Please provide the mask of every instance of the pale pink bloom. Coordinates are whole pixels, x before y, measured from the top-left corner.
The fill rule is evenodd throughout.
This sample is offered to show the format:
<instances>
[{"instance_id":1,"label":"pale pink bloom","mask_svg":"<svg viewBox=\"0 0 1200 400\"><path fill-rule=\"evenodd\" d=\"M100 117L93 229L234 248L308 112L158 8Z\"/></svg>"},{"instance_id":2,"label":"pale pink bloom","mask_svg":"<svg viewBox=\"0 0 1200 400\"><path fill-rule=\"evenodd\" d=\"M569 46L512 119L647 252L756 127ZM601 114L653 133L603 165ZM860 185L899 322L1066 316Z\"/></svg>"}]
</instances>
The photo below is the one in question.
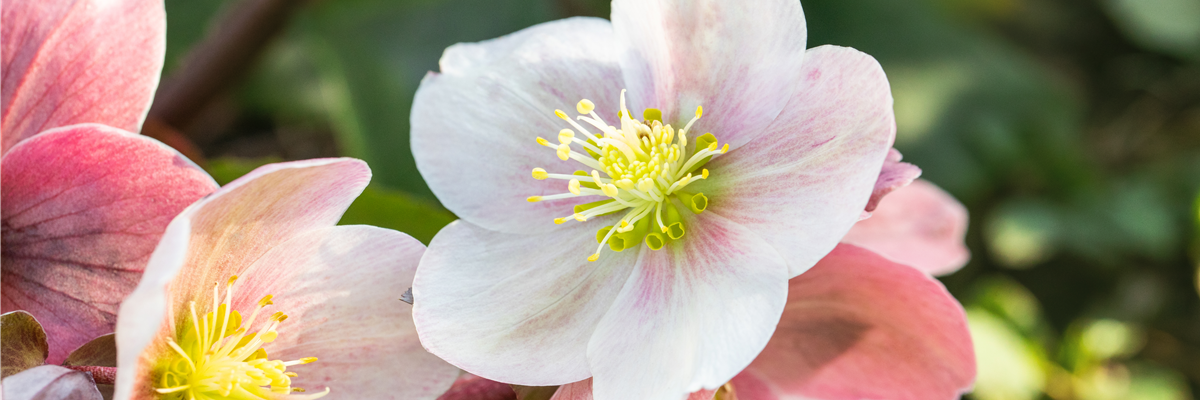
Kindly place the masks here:
<instances>
[{"instance_id":1,"label":"pale pink bloom","mask_svg":"<svg viewBox=\"0 0 1200 400\"><path fill-rule=\"evenodd\" d=\"M297 387L308 389L294 398L318 397L329 391L339 398L433 399L448 388L459 371L421 348L411 321L411 306L398 300L409 286L425 246L403 233L369 226L335 226L342 214L368 183L371 173L364 162L351 159L322 159L266 165L254 171L190 206L172 221L154 253L136 290L122 303L117 327L118 371L115 397L122 400L194 395L225 396L246 392L269 398L282 397ZM240 313L240 318L224 319L228 308ZM209 332L227 332L225 339Z\"/></svg>"},{"instance_id":2,"label":"pale pink bloom","mask_svg":"<svg viewBox=\"0 0 1200 400\"><path fill-rule=\"evenodd\" d=\"M2 213L2 311L25 310L37 317L49 335L49 364L61 363L69 352L97 336L113 332L118 303L134 288L149 256L170 220L190 203L217 188L214 181L179 153L156 141L136 134L148 109L159 79L165 45L165 16L162 0L4 0L0 11L3 66L0 79L2 165L0 171Z\"/></svg>"},{"instance_id":3,"label":"pale pink bloom","mask_svg":"<svg viewBox=\"0 0 1200 400\"><path fill-rule=\"evenodd\" d=\"M745 368L768 343L787 301L788 279L807 271L831 250L858 219L872 193L894 137L892 101L885 75L874 59L853 49L829 46L806 50L805 20L798 0L617 1L611 19L574 18L539 25L495 40L452 46L442 55L441 72L428 74L416 96L412 116L413 149L421 173L444 204L463 219L440 231L423 259L414 284L416 325L426 348L465 370L488 379L524 385L560 385L592 377L597 399L679 399L694 391L720 387ZM618 198L585 210L572 206Z\"/></svg>"}]
</instances>

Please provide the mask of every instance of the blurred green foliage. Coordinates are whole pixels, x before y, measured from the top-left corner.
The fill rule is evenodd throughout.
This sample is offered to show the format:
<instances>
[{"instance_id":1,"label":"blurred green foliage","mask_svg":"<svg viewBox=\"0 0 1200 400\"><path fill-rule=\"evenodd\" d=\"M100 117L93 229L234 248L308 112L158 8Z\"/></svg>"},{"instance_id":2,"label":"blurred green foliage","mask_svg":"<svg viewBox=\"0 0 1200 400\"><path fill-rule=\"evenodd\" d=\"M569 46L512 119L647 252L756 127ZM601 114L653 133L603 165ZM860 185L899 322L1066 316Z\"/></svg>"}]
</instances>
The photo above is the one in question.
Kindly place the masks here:
<instances>
[{"instance_id":1,"label":"blurred green foliage","mask_svg":"<svg viewBox=\"0 0 1200 400\"><path fill-rule=\"evenodd\" d=\"M898 130L896 147L930 179L966 204L973 219L967 240L974 256L970 265L942 281L966 305L980 360L976 399L1188 399L1200 389L1200 304L1196 269L1200 262L1200 0L804 0L812 47L826 43L854 47L877 57L892 83ZM368 161L376 177L341 222L373 224L403 230L425 241L454 217L439 207L417 171L408 145L408 115L414 93L426 71L435 71L443 49L457 42L487 40L541 22L574 15L608 16L608 4L602 0L327 0L310 2L233 91L204 111L196 126L184 128L212 158L210 169L219 180L231 179L268 160L350 155ZM227 6L224 0L166 0L169 18L167 76Z\"/></svg>"}]
</instances>

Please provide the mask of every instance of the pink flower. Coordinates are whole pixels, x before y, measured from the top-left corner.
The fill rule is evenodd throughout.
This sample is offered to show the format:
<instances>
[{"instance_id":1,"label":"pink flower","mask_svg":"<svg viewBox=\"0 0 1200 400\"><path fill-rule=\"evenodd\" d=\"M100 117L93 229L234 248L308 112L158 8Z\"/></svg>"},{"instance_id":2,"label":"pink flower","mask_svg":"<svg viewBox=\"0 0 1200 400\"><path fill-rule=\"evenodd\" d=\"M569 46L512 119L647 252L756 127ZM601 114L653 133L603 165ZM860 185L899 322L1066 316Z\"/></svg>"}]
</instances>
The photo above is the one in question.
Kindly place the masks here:
<instances>
[{"instance_id":1,"label":"pink flower","mask_svg":"<svg viewBox=\"0 0 1200 400\"><path fill-rule=\"evenodd\" d=\"M427 350L483 378L524 385L559 385L592 377L597 399L678 399L693 391L718 388L747 367L767 344L788 300L788 280L808 270L831 251L862 214L892 143L895 131L888 82L875 59L852 49L829 46L806 50L805 20L798 1L615 1L611 22L581 17L543 24L491 41L453 46L442 56L440 73L428 74L416 96L412 117L413 148L420 171L444 205L463 219L440 231L423 259L414 284L416 326ZM577 110L576 119L560 109Z\"/></svg>"},{"instance_id":2,"label":"pink flower","mask_svg":"<svg viewBox=\"0 0 1200 400\"><path fill-rule=\"evenodd\" d=\"M113 331L118 303L134 288L149 256L172 217L188 205L216 188L215 182L183 156L158 142L129 132L138 132L158 82L165 46L165 18L162 1L149 0L5 1L2 7L2 117L0 121L2 152L2 216L2 311L25 310L36 316L49 334L49 363L60 363L70 351L96 337Z\"/></svg>"},{"instance_id":3,"label":"pink flower","mask_svg":"<svg viewBox=\"0 0 1200 400\"><path fill-rule=\"evenodd\" d=\"M409 286L424 248L417 240L398 232L369 226L335 226L337 220L368 183L371 173L363 161L348 159L326 159L273 164L259 168L190 206L172 221L154 253L137 288L121 305L117 330L118 365L115 399L188 398L316 398L330 392L341 398L434 399L451 385L459 370L421 349L412 324L409 305L398 300ZM297 392L297 386L310 390L306 393Z\"/></svg>"},{"instance_id":4,"label":"pink flower","mask_svg":"<svg viewBox=\"0 0 1200 400\"><path fill-rule=\"evenodd\" d=\"M860 221L847 233L842 242L869 249L894 261L934 275L945 275L958 270L969 260L970 254L963 241L967 230L967 210L950 195L931 183L923 180L916 180L911 184L892 193L875 209L870 218Z\"/></svg>"}]
</instances>

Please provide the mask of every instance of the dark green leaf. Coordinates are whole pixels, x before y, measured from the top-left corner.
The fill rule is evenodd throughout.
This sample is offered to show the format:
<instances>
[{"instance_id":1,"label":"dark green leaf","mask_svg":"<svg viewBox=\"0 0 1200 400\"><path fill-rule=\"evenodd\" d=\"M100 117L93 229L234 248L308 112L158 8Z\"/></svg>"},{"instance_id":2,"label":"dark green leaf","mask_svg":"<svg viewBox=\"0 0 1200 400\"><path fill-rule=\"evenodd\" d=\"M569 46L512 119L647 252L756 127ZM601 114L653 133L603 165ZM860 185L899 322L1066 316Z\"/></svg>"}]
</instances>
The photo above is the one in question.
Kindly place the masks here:
<instances>
[{"instance_id":1,"label":"dark green leaf","mask_svg":"<svg viewBox=\"0 0 1200 400\"><path fill-rule=\"evenodd\" d=\"M116 360L117 354L116 347L115 334L108 334L99 337L81 346L72 352L63 363L64 366L95 366L116 367Z\"/></svg>"},{"instance_id":2,"label":"dark green leaf","mask_svg":"<svg viewBox=\"0 0 1200 400\"><path fill-rule=\"evenodd\" d=\"M38 321L29 313L22 311L13 311L0 316L0 377L6 378L22 371L45 364L48 353L48 344L46 335Z\"/></svg>"},{"instance_id":3,"label":"dark green leaf","mask_svg":"<svg viewBox=\"0 0 1200 400\"><path fill-rule=\"evenodd\" d=\"M405 193L370 185L355 201L346 212L339 223L343 225L358 224L372 225L404 232L427 244L440 229L456 219L454 215L443 209L434 202Z\"/></svg>"}]
</instances>

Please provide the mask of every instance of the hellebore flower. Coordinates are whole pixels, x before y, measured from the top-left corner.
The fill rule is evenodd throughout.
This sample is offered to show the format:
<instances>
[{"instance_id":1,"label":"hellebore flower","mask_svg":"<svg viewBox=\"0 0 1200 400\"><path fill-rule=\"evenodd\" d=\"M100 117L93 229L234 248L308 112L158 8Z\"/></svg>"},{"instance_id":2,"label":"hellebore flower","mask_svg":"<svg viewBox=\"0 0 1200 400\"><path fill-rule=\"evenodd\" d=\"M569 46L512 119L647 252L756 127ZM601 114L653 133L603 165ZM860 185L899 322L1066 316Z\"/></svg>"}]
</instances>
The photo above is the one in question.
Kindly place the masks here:
<instances>
[{"instance_id":1,"label":"hellebore flower","mask_svg":"<svg viewBox=\"0 0 1200 400\"><path fill-rule=\"evenodd\" d=\"M704 390L691 393L691 400L852 400L868 398L884 398L900 400L954 400L970 387L975 377L975 359L963 309L940 283L921 271L889 260L864 248L844 242L809 271L790 280L789 297L780 322L768 345L751 365L717 390ZM900 254L945 269L956 269L963 264L948 264L944 255L965 251L962 235L946 235L946 230L935 230L921 242L910 237L931 231L923 226L962 227L967 222L961 204L929 182L917 181L906 187L916 175L895 182L886 200L878 202L874 217L857 223L851 232L880 216L887 216L870 225L869 245L892 250L908 243L939 257L913 258L908 252ZM592 400L592 379L560 386L551 400ZM492 389L480 398L497 398L507 388L474 381L473 389ZM886 167L880 181L889 178ZM954 258L965 263L966 256Z\"/></svg>"},{"instance_id":2,"label":"hellebore flower","mask_svg":"<svg viewBox=\"0 0 1200 400\"><path fill-rule=\"evenodd\" d=\"M421 349L410 316L410 306L398 299L410 284L424 246L404 233L368 226L334 226L346 209L361 192L371 177L365 162L351 159L324 159L266 165L254 171L190 206L172 221L149 262L141 282L121 306L117 328L118 365L115 399L207 398L315 398L331 392L342 398L374 398L433 399L447 389L457 376L459 370ZM296 386L315 391L303 394Z\"/></svg>"},{"instance_id":3,"label":"hellebore flower","mask_svg":"<svg viewBox=\"0 0 1200 400\"><path fill-rule=\"evenodd\" d=\"M853 49L829 46L805 50L806 24L799 1L615 1L611 20L575 18L542 24L487 42L451 46L440 60L441 73L429 73L416 94L412 116L413 149L421 173L441 202L463 219L440 231L423 258L414 283L414 320L425 348L471 373L493 380L524 385L558 385L593 377L597 399L678 399L695 390L717 388L745 368L766 345L786 305L788 279L805 272L832 249L863 213L896 132L887 80L875 59Z\"/></svg>"},{"instance_id":4,"label":"hellebore flower","mask_svg":"<svg viewBox=\"0 0 1200 400\"><path fill-rule=\"evenodd\" d=\"M216 182L176 151L152 139L130 133L138 131L152 99L159 78L165 46L165 14L161 0L3 1L2 5L2 57L0 139L3 154L0 169L2 277L2 311L26 310L43 324L49 339L48 363L60 364L70 351L96 337L113 331L118 303L135 287L151 252L171 219L189 204L216 189Z\"/></svg>"},{"instance_id":5,"label":"hellebore flower","mask_svg":"<svg viewBox=\"0 0 1200 400\"><path fill-rule=\"evenodd\" d=\"M694 399L749 400L850 400L883 398L897 400L955 400L969 389L975 378L975 359L964 311L940 283L923 272L888 260L868 250L843 243L809 271L791 280L788 301L779 325L766 348L747 368L718 390L692 393ZM552 400L591 400L590 379L560 387Z\"/></svg>"}]
</instances>

